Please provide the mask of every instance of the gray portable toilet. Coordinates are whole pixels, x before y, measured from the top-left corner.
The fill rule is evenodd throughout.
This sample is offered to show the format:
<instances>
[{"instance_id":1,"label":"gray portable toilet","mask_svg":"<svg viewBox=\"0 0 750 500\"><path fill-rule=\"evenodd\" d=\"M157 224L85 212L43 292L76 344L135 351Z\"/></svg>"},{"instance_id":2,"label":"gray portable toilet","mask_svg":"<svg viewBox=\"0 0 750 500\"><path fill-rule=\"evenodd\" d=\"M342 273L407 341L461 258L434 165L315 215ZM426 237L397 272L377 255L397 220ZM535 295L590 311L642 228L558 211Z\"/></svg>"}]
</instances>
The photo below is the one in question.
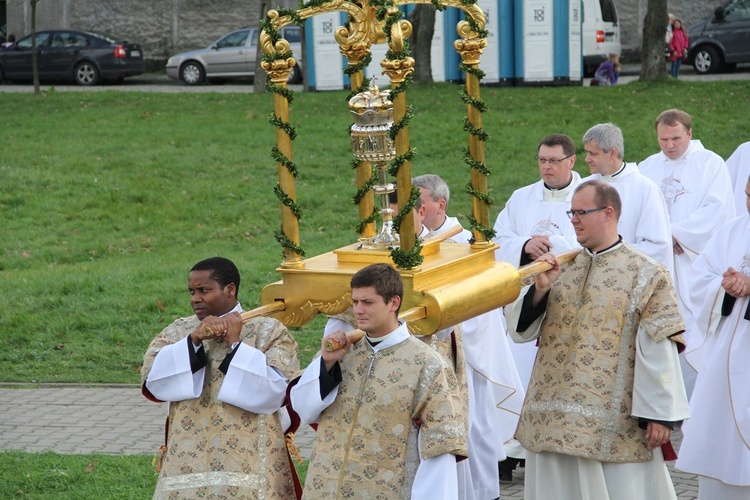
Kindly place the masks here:
<instances>
[{"instance_id":1,"label":"gray portable toilet","mask_svg":"<svg viewBox=\"0 0 750 500\"><path fill-rule=\"evenodd\" d=\"M308 90L340 90L349 85L349 79L343 72L343 68L347 67L348 61L340 52L340 48L334 37L335 30L346 23L346 14L337 11L319 14L305 21L306 45L306 66L308 78Z\"/></svg>"},{"instance_id":2,"label":"gray portable toilet","mask_svg":"<svg viewBox=\"0 0 750 500\"><path fill-rule=\"evenodd\" d=\"M582 81L581 17L580 0L516 0L515 9L515 55L516 83L520 85L580 85Z\"/></svg>"}]
</instances>

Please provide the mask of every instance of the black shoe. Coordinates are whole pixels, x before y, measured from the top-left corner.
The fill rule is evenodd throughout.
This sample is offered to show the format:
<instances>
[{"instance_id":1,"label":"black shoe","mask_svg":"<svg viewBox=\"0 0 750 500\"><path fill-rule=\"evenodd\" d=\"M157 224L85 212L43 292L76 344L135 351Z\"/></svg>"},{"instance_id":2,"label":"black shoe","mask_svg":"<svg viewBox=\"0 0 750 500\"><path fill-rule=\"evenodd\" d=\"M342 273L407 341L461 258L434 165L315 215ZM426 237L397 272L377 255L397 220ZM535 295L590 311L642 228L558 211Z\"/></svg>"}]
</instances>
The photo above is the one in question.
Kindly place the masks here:
<instances>
[{"instance_id":1,"label":"black shoe","mask_svg":"<svg viewBox=\"0 0 750 500\"><path fill-rule=\"evenodd\" d=\"M513 478L512 472L518 464L519 460L509 457L505 460L498 463L498 469L499 473L500 481L508 482L512 482Z\"/></svg>"}]
</instances>

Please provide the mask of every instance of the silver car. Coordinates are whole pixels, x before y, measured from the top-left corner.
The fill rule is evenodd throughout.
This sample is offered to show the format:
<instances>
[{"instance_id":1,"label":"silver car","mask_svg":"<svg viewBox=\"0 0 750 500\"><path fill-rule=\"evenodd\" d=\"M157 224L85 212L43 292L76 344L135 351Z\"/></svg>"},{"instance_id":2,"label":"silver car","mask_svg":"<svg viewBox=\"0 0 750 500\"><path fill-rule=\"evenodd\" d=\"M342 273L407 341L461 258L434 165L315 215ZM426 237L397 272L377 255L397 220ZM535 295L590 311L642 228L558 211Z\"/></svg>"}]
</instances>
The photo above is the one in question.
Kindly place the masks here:
<instances>
[{"instance_id":1,"label":"silver car","mask_svg":"<svg viewBox=\"0 0 750 500\"><path fill-rule=\"evenodd\" d=\"M231 78L249 77L254 76L255 71L257 47L259 32L259 28L244 28L232 32L222 37L205 48L182 53L170 57L166 65L166 71L168 76L173 79L182 81L189 85L196 85L201 84L205 81L221 81ZM281 35L289 42L297 63L294 67L289 79L289 83L299 83L302 79L302 69L300 65L302 30L299 26L289 26L282 28Z\"/></svg>"}]
</instances>

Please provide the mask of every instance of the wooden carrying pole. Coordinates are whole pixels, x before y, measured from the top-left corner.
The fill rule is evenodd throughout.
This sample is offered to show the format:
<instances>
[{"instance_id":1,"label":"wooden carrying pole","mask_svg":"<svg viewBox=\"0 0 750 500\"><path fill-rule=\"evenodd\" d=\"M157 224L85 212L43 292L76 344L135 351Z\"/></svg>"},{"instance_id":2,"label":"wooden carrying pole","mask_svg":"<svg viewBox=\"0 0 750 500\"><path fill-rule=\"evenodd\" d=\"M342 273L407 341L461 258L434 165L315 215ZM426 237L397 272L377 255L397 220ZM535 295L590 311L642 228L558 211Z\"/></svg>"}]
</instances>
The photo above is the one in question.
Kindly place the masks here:
<instances>
[{"instance_id":1,"label":"wooden carrying pole","mask_svg":"<svg viewBox=\"0 0 750 500\"><path fill-rule=\"evenodd\" d=\"M551 269L550 263L545 262L535 262L519 268L519 278L521 281ZM404 312L399 315L399 319L405 322L417 321L426 317L426 309L420 305ZM574 260L578 255L582 249L573 249L557 256L557 260L561 266ZM355 329L346 334L349 341L353 343L359 341L366 333L359 329ZM330 352L344 347L333 339L327 339L324 345L325 349Z\"/></svg>"}]
</instances>

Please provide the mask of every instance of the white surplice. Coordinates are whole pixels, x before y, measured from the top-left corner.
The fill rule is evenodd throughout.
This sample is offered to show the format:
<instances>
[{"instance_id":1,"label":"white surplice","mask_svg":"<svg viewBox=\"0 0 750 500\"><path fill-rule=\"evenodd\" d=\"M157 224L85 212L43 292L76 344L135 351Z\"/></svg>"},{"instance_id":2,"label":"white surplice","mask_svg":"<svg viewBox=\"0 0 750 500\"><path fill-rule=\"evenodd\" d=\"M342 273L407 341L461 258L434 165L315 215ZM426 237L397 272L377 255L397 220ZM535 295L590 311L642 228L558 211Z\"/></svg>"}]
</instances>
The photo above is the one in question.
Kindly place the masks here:
<instances>
[{"instance_id":1,"label":"white surplice","mask_svg":"<svg viewBox=\"0 0 750 500\"><path fill-rule=\"evenodd\" d=\"M563 189L553 191L545 186L542 180L514 191L495 222L494 229L496 233L494 240L500 247L495 254L496 260L507 262L519 268L524 245L531 237L537 235L548 236L552 247L550 251L556 255L575 248L579 248L574 229L566 213L569 209L574 190L581 183L581 176L573 170L571 183ZM528 385L537 351L536 346L532 343L521 344L510 342L509 347L525 393Z\"/></svg>"},{"instance_id":2,"label":"white surplice","mask_svg":"<svg viewBox=\"0 0 750 500\"><path fill-rule=\"evenodd\" d=\"M419 456L420 460L412 486L411 499L428 500L455 500L458 488L457 466L455 456L450 454L443 454L424 460L420 451ZM338 393L338 385L324 398L320 398L320 369L321 363L319 355L308 366L303 373L298 382L291 390L290 395L292 406L299 415L302 423L310 424L317 423L323 411L334 402ZM386 336L383 340L372 347L374 352L397 345L409 338L410 334L405 323L401 323L398 328ZM331 319L335 322L340 322L340 326L346 328L346 323L338 319Z\"/></svg>"},{"instance_id":3,"label":"white surplice","mask_svg":"<svg viewBox=\"0 0 750 500\"><path fill-rule=\"evenodd\" d=\"M237 347L216 399L258 414L269 414L279 411L286 394L287 379L276 369L267 365L265 355L253 346L242 343ZM179 342L162 347L154 360L153 365L145 384L153 396L162 401L173 402L198 398L203 390L206 367L201 368L195 374L191 370L189 348L195 349L191 342L190 335ZM238 302L232 312L243 312ZM280 414L280 418L285 419L285 415ZM254 387L252 391L247 387Z\"/></svg>"},{"instance_id":4,"label":"white surplice","mask_svg":"<svg viewBox=\"0 0 750 500\"><path fill-rule=\"evenodd\" d=\"M696 375L696 368L691 360L691 352L704 342L700 331L696 328L689 302L692 263L702 251L707 241L722 225L735 216L734 196L728 170L722 158L703 147L700 141L693 139L686 152L677 160L671 160L662 152L653 155L639 164L640 171L659 186L667 206L670 219L672 236L680 245L685 252L681 255L674 254L674 286L686 328L684 335L687 345L684 353L683 374L689 396L692 392Z\"/></svg>"},{"instance_id":5,"label":"white surplice","mask_svg":"<svg viewBox=\"0 0 750 500\"><path fill-rule=\"evenodd\" d=\"M497 498L500 494L497 462L506 459L503 444L513 438L525 394L522 382L517 372L505 330L504 317L497 309L465 321L461 325L469 393L469 464L476 498L480 500ZM444 224L432 233L438 234L461 224L455 217L446 217ZM472 233L464 228L463 232L448 240L458 243L468 243Z\"/></svg>"},{"instance_id":6,"label":"white surplice","mask_svg":"<svg viewBox=\"0 0 750 500\"><path fill-rule=\"evenodd\" d=\"M706 343L698 350L701 360L697 382L690 404L691 417L683 426L684 435L676 468L713 480L711 494L720 499L750 498L750 383L750 320L744 318L750 305L749 296L737 298L728 316L722 317L722 307L726 294L721 286L722 274L730 267L750 277L750 216L746 213L726 224L710 239L701 255L694 263L694 278L691 297L697 325L706 334ZM709 498L702 480L701 498ZM731 485L722 492L725 485Z\"/></svg>"},{"instance_id":7,"label":"white surplice","mask_svg":"<svg viewBox=\"0 0 750 500\"><path fill-rule=\"evenodd\" d=\"M593 174L583 179L583 183L592 180L600 180L614 187L619 193L622 203L622 210L618 223L618 232L624 241L664 265L669 270L670 275L674 276L673 262L672 241L669 216L666 205L658 186L649 178L641 174L636 163L624 163L623 167L612 175Z\"/></svg>"},{"instance_id":8,"label":"white surplice","mask_svg":"<svg viewBox=\"0 0 750 500\"><path fill-rule=\"evenodd\" d=\"M744 213L746 209L746 196L745 192L750 174L750 142L745 142L738 147L726 161L730 176L731 183L734 187L734 192L735 210L738 215Z\"/></svg>"}]
</instances>

